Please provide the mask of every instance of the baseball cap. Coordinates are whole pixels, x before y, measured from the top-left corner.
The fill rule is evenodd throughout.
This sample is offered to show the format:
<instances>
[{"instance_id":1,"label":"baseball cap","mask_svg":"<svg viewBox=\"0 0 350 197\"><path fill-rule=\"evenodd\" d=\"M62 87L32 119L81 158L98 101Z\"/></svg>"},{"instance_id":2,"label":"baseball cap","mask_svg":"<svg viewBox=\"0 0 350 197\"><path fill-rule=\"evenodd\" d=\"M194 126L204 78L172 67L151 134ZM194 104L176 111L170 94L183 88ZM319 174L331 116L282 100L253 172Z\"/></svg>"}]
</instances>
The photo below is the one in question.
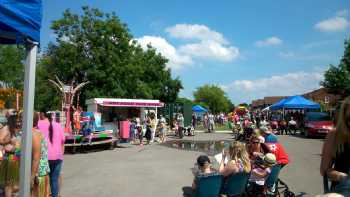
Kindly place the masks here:
<instances>
[{"instance_id":1,"label":"baseball cap","mask_svg":"<svg viewBox=\"0 0 350 197\"><path fill-rule=\"evenodd\" d=\"M260 127L260 130L265 133L268 134L272 133L271 132L268 128L269 127L262 126L264 127Z\"/></svg>"}]
</instances>

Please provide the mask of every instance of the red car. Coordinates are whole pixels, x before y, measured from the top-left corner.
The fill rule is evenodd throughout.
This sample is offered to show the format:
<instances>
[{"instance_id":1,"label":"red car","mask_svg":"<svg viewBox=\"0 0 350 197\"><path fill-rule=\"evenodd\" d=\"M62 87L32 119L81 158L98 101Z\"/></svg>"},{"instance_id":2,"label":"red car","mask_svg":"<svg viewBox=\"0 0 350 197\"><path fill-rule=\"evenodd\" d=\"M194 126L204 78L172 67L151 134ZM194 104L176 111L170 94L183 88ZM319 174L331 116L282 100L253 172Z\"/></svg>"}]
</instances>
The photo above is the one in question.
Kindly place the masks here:
<instances>
[{"instance_id":1,"label":"red car","mask_svg":"<svg viewBox=\"0 0 350 197\"><path fill-rule=\"evenodd\" d=\"M302 133L303 133L305 137L316 136L326 136L330 131L334 129L334 124L330 117L327 113L319 112L307 112L305 115L304 119L304 123L302 129Z\"/></svg>"}]
</instances>

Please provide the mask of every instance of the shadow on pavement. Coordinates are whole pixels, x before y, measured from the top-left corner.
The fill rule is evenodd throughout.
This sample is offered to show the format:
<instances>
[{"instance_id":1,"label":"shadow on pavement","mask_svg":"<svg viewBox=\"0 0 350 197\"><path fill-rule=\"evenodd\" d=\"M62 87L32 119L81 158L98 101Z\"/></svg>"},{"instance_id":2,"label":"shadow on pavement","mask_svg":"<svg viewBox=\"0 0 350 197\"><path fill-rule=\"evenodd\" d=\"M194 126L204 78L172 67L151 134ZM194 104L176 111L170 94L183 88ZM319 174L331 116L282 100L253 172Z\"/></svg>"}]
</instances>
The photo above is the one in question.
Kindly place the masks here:
<instances>
[{"instance_id":1,"label":"shadow on pavement","mask_svg":"<svg viewBox=\"0 0 350 197\"><path fill-rule=\"evenodd\" d=\"M193 195L192 187L186 186L185 186L182 188L183 192L183 197L192 197Z\"/></svg>"},{"instance_id":2,"label":"shadow on pavement","mask_svg":"<svg viewBox=\"0 0 350 197\"><path fill-rule=\"evenodd\" d=\"M302 197L308 194L304 192L300 192L300 193L295 195L295 197Z\"/></svg>"},{"instance_id":3,"label":"shadow on pavement","mask_svg":"<svg viewBox=\"0 0 350 197\"><path fill-rule=\"evenodd\" d=\"M302 134L299 132L298 131L295 135L291 134L287 134L287 137L288 136L297 138L306 139L317 139L321 141L324 141L325 139L325 137L319 136L314 136L306 137ZM286 135L277 135L280 136L286 136Z\"/></svg>"}]
</instances>

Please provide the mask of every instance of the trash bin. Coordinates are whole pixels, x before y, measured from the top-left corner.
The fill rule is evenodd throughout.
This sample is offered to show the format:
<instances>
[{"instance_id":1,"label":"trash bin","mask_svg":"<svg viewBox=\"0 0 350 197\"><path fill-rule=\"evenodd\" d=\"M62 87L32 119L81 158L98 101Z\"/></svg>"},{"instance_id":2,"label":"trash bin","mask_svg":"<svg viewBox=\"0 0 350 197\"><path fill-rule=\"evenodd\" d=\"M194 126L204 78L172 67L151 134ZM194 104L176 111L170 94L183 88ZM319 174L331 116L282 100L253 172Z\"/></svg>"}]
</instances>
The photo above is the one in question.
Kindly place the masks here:
<instances>
[{"instance_id":1,"label":"trash bin","mask_svg":"<svg viewBox=\"0 0 350 197\"><path fill-rule=\"evenodd\" d=\"M120 121L119 130L119 137L123 139L129 139L130 135L130 122L128 121Z\"/></svg>"}]
</instances>

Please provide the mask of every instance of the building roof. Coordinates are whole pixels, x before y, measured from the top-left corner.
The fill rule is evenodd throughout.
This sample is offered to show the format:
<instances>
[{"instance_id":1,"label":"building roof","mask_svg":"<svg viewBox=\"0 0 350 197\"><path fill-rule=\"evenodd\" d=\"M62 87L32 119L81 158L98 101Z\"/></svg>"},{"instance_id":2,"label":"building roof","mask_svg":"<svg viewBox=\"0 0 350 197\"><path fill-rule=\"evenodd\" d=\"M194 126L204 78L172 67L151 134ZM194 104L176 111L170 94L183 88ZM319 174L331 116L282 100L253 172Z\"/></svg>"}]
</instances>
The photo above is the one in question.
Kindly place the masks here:
<instances>
[{"instance_id":1,"label":"building roof","mask_svg":"<svg viewBox=\"0 0 350 197\"><path fill-rule=\"evenodd\" d=\"M281 100L282 99L288 97L286 96L267 96L269 97L264 97L264 104L267 105L271 105Z\"/></svg>"}]
</instances>

